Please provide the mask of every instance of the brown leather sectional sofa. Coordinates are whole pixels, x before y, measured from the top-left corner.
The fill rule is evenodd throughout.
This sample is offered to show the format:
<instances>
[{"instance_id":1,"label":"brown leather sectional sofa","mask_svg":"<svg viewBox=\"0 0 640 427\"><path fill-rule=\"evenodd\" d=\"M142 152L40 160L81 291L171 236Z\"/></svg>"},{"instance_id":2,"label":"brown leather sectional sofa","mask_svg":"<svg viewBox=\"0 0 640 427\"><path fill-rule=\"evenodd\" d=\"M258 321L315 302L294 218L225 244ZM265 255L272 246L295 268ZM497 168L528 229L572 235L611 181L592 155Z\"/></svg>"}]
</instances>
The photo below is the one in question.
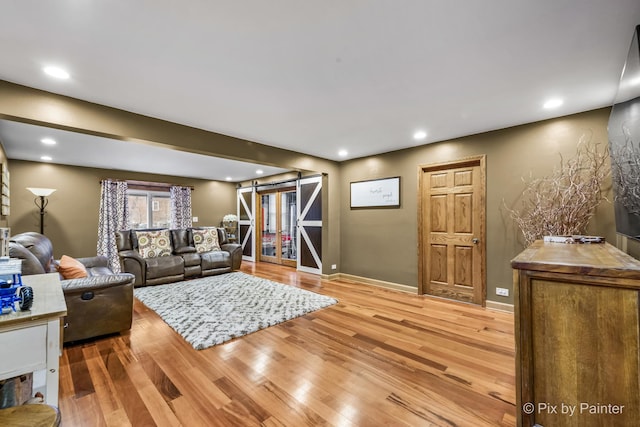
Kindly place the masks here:
<instances>
[{"instance_id":1,"label":"brown leather sectional sofa","mask_svg":"<svg viewBox=\"0 0 640 427\"><path fill-rule=\"evenodd\" d=\"M134 286L146 286L180 281L185 279L226 273L239 269L242 261L242 246L235 243L229 243L225 230L221 228L216 228L218 238L219 250L214 250L198 252L194 239L194 233L208 228L192 228L168 230L170 238L170 253L165 253L161 256L142 256L138 239L139 233L162 231L166 229L125 230L116 232L116 242L120 258L122 270L130 273L135 276Z\"/></svg>"},{"instance_id":2,"label":"brown leather sectional sofa","mask_svg":"<svg viewBox=\"0 0 640 427\"><path fill-rule=\"evenodd\" d=\"M64 280L61 275L61 283L67 307L67 315L64 320L63 341L68 342L82 340L108 334L126 331L131 328L133 308L133 285L135 277L128 273L114 274L108 266L107 258L99 256L76 259L85 266L88 277ZM32 231L12 236L9 243L9 257L22 259L22 275L42 274L56 272L56 262L53 256L53 247L51 241L44 235Z\"/></svg>"}]
</instances>

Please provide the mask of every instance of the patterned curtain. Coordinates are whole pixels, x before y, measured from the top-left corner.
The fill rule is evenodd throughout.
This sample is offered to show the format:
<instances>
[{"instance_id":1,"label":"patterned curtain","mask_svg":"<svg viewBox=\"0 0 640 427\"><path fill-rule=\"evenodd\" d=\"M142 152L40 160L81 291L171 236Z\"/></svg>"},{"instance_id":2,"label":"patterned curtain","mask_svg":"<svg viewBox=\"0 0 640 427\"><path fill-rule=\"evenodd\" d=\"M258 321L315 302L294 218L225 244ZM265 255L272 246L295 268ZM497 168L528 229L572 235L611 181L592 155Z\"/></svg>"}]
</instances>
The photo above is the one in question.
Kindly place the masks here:
<instances>
[{"instance_id":1,"label":"patterned curtain","mask_svg":"<svg viewBox=\"0 0 640 427\"><path fill-rule=\"evenodd\" d=\"M103 180L101 184L101 201L99 215L99 221L97 251L97 255L106 256L109 260L109 265L112 270L117 273L121 271L117 248L115 235L116 231L121 230L129 229L129 215L127 199L127 192L128 186L126 182L115 182L111 180Z\"/></svg>"},{"instance_id":2,"label":"patterned curtain","mask_svg":"<svg viewBox=\"0 0 640 427\"><path fill-rule=\"evenodd\" d=\"M171 220L170 224L171 228L186 228L192 226L191 190L189 187L172 186L170 188L171 210Z\"/></svg>"}]
</instances>

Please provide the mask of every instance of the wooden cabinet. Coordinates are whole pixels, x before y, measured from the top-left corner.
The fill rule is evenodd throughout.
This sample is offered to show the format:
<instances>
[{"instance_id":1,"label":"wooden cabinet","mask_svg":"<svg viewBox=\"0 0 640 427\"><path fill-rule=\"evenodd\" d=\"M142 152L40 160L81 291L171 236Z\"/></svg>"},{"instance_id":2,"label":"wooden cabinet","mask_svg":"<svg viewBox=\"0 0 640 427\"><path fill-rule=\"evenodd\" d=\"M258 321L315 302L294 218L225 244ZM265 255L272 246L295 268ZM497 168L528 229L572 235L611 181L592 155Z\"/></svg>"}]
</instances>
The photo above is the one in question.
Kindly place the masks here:
<instances>
[{"instance_id":1,"label":"wooden cabinet","mask_svg":"<svg viewBox=\"0 0 640 427\"><path fill-rule=\"evenodd\" d=\"M44 384L40 388L34 376L34 392L39 391L43 393L46 403L55 406L58 402L59 375L58 371L61 352L61 319L66 313L66 305L58 274L50 274L23 276L23 284L32 287L34 292L34 302L31 310L11 312L0 316L0 379L9 378L31 372L44 374Z\"/></svg>"},{"instance_id":2,"label":"wooden cabinet","mask_svg":"<svg viewBox=\"0 0 640 427\"><path fill-rule=\"evenodd\" d=\"M636 426L640 418L639 333L640 263L609 244L577 244L545 243L537 241L513 260L514 276L517 402L518 426Z\"/></svg>"}]
</instances>

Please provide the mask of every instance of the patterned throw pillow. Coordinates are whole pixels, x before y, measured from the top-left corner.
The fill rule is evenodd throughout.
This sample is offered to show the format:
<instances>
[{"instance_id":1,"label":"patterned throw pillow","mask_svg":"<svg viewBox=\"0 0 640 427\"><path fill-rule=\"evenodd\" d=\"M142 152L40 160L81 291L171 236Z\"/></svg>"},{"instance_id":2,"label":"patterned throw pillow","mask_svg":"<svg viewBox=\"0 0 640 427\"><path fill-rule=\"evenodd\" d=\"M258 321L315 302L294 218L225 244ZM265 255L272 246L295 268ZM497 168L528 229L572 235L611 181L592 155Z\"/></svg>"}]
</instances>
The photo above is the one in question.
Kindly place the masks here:
<instances>
[{"instance_id":1,"label":"patterned throw pillow","mask_svg":"<svg viewBox=\"0 0 640 427\"><path fill-rule=\"evenodd\" d=\"M213 251L219 251L221 250L218 239L218 234L216 228L207 228L205 229L193 229L193 238L196 249L198 253Z\"/></svg>"},{"instance_id":2,"label":"patterned throw pillow","mask_svg":"<svg viewBox=\"0 0 640 427\"><path fill-rule=\"evenodd\" d=\"M143 258L152 258L171 255L172 251L170 239L169 230L165 229L166 230L148 231L136 231L136 235L138 242L138 251Z\"/></svg>"}]
</instances>

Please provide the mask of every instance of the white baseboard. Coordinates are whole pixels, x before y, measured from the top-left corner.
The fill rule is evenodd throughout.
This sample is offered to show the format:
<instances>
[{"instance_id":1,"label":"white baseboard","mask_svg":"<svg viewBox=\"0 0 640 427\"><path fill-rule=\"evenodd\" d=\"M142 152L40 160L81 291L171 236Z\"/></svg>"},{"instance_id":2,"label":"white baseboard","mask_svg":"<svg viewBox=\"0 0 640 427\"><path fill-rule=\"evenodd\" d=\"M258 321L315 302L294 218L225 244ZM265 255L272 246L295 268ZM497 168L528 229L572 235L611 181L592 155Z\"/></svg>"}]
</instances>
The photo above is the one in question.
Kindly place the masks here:
<instances>
[{"instance_id":1,"label":"white baseboard","mask_svg":"<svg viewBox=\"0 0 640 427\"><path fill-rule=\"evenodd\" d=\"M505 303L487 300L485 304L486 308L495 310L508 312L513 313L514 311L514 305L512 304Z\"/></svg>"}]
</instances>

